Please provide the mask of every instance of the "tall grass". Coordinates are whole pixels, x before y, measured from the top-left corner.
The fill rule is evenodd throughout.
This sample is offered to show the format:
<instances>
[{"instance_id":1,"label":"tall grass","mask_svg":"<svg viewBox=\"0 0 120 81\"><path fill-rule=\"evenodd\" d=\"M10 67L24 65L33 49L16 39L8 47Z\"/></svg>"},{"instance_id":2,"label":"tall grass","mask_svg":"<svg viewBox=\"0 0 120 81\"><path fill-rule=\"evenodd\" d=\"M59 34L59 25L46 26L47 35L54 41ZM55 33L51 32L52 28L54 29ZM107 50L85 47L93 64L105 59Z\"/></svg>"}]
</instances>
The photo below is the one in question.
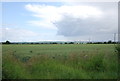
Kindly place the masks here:
<instances>
[{"instance_id":1,"label":"tall grass","mask_svg":"<svg viewBox=\"0 0 120 81\"><path fill-rule=\"evenodd\" d=\"M18 60L20 59L16 59L12 53L10 51L9 54L5 54L3 57L3 61L2 74L2 78L5 79L21 79L21 78L25 79L29 77L29 75L27 71L26 72L26 68L25 68L23 63Z\"/></svg>"},{"instance_id":2,"label":"tall grass","mask_svg":"<svg viewBox=\"0 0 120 81\"><path fill-rule=\"evenodd\" d=\"M0 81L2 78L2 45L0 43Z\"/></svg>"},{"instance_id":3,"label":"tall grass","mask_svg":"<svg viewBox=\"0 0 120 81\"><path fill-rule=\"evenodd\" d=\"M117 43L116 50L116 51L118 55L118 67L119 69L120 67L120 42L118 45ZM120 78L120 70L118 69L118 78Z\"/></svg>"},{"instance_id":4,"label":"tall grass","mask_svg":"<svg viewBox=\"0 0 120 81\"><path fill-rule=\"evenodd\" d=\"M114 46L112 45L80 45L51 45L53 46L47 45L28 45L24 46L25 49L21 48L23 47L23 45L19 46L20 45L5 45L7 46L3 46L3 79L46 79L115 79L117 78L118 64L117 59L118 61L117 54L116 52L115 54Z\"/></svg>"}]
</instances>

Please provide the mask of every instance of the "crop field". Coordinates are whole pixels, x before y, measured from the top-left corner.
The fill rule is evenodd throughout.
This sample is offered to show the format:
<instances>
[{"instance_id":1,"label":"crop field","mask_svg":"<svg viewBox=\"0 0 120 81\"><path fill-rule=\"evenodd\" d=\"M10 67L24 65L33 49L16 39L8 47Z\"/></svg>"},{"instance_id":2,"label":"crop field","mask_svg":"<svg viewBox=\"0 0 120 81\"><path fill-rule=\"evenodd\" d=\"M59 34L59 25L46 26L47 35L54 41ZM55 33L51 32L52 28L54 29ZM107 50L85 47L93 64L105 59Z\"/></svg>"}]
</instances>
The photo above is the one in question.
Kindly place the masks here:
<instances>
[{"instance_id":1,"label":"crop field","mask_svg":"<svg viewBox=\"0 0 120 81\"><path fill-rule=\"evenodd\" d=\"M117 53L115 50L115 46L112 44L35 44L22 44L24 45L16 44L12 44L8 45L2 45L2 63L3 61L2 70L2 78L5 79L117 79L118 71L118 62Z\"/></svg>"}]
</instances>

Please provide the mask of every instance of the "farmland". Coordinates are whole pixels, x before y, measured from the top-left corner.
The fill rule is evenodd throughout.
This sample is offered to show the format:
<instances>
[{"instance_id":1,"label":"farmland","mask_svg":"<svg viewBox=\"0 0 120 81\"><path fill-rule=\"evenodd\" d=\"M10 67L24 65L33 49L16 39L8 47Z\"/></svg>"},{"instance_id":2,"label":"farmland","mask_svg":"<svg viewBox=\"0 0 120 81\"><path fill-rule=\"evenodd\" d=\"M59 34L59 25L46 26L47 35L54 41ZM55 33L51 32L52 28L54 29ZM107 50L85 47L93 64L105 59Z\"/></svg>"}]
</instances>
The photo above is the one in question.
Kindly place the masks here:
<instances>
[{"instance_id":1,"label":"farmland","mask_svg":"<svg viewBox=\"0 0 120 81\"><path fill-rule=\"evenodd\" d=\"M28 44L17 44L14 45L12 44L8 45L3 45L2 48L2 58L3 62L2 69L3 73L2 75L3 79L116 79L117 77L118 63L117 65L118 60L117 57L117 53L115 50L115 46L112 44L38 44L34 45Z\"/></svg>"}]
</instances>

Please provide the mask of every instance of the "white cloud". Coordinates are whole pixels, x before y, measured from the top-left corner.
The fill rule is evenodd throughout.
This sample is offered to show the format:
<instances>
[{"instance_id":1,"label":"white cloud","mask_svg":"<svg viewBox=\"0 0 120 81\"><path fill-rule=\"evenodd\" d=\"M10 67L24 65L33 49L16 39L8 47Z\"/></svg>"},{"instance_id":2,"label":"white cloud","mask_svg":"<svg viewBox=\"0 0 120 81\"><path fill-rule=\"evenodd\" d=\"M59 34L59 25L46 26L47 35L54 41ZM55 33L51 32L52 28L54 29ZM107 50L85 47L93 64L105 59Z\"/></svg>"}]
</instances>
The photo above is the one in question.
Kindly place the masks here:
<instances>
[{"instance_id":1,"label":"white cloud","mask_svg":"<svg viewBox=\"0 0 120 81\"><path fill-rule=\"evenodd\" d=\"M56 30L57 29L51 22L43 21L28 21L28 24L33 26L37 26L43 28L52 29Z\"/></svg>"},{"instance_id":2,"label":"white cloud","mask_svg":"<svg viewBox=\"0 0 120 81\"><path fill-rule=\"evenodd\" d=\"M27 30L14 28L0 28L1 31L2 29L2 34L1 38L2 36L2 41L10 40L11 41L26 41L33 40L30 38L35 38L33 37L38 36L38 34L34 32Z\"/></svg>"},{"instance_id":3,"label":"white cloud","mask_svg":"<svg viewBox=\"0 0 120 81\"><path fill-rule=\"evenodd\" d=\"M34 13L31 15L33 16L41 19L39 21L35 20L33 20L29 21L30 24L41 27L49 29L57 29L57 35L61 35L65 37L73 39L80 38L80 36L85 39L86 36L88 40L88 36L91 35L96 39L109 39L113 37L112 35L113 33L117 33L117 23L118 25L117 18L118 17L117 10L117 4L115 3L88 3L84 4L83 3L75 5L70 5L54 6L44 5L28 4L24 7L28 10ZM77 36L79 37L74 37Z\"/></svg>"},{"instance_id":4,"label":"white cloud","mask_svg":"<svg viewBox=\"0 0 120 81\"><path fill-rule=\"evenodd\" d=\"M81 19L92 18L90 17L95 18L101 18L103 14L101 10L91 6L65 6L67 5L59 6L60 7L56 6L40 5L31 4L27 4L25 7L26 9L32 12L33 12L33 16L38 17L42 20L38 21L33 20L28 22L34 25L36 25L42 27L42 26L45 27L45 25L48 29L50 24L50 28L56 28L51 26L52 24L52 22L59 21L65 16L63 15L68 15L72 16L76 18L83 18Z\"/></svg>"}]
</instances>

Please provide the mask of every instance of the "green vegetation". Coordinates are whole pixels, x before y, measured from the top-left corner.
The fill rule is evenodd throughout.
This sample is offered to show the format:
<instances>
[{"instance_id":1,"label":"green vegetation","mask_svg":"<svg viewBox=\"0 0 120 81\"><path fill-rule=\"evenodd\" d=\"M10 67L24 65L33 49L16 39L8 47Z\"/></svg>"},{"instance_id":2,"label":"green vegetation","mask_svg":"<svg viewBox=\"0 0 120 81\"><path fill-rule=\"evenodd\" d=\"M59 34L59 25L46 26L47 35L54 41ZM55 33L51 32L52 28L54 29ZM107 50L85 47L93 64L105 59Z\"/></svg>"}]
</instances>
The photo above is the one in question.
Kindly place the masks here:
<instances>
[{"instance_id":1,"label":"green vegetation","mask_svg":"<svg viewBox=\"0 0 120 81\"><path fill-rule=\"evenodd\" d=\"M3 73L2 75L3 79L117 79L118 63L117 53L113 44L61 44L63 45L57 44L50 44L32 45L28 44L20 45L15 45L9 44L11 45L3 45L2 54L3 52Z\"/></svg>"},{"instance_id":2,"label":"green vegetation","mask_svg":"<svg viewBox=\"0 0 120 81\"><path fill-rule=\"evenodd\" d=\"M2 78L2 45L0 45L0 81Z\"/></svg>"},{"instance_id":3,"label":"green vegetation","mask_svg":"<svg viewBox=\"0 0 120 81\"><path fill-rule=\"evenodd\" d=\"M117 43L116 49L118 56L118 68L120 68L120 42L118 45ZM118 78L120 78L120 70L118 70Z\"/></svg>"}]
</instances>

